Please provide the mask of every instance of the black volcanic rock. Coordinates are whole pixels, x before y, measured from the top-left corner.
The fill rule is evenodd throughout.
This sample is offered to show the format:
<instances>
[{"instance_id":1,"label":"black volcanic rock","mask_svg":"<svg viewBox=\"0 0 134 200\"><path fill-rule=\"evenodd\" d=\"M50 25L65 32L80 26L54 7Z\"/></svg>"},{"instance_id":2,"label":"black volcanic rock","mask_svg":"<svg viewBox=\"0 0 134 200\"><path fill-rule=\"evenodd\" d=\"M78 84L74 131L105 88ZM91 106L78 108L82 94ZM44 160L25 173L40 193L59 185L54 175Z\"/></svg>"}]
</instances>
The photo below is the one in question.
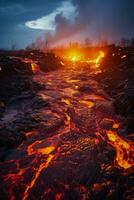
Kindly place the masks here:
<instances>
[{"instance_id":1,"label":"black volcanic rock","mask_svg":"<svg viewBox=\"0 0 134 200\"><path fill-rule=\"evenodd\" d=\"M9 101L11 97L22 94L20 92L32 90L35 88L37 88L37 84L32 84L32 76L33 72L32 71L31 64L29 63L22 62L21 60L16 58L12 56L4 56L0 55L0 101L8 102Z\"/></svg>"},{"instance_id":2,"label":"black volcanic rock","mask_svg":"<svg viewBox=\"0 0 134 200\"><path fill-rule=\"evenodd\" d=\"M63 63L61 59L57 56L54 55L56 54L50 53L45 53L47 54L43 54L45 55L40 59L38 65L39 63L40 69L40 70L46 72L55 70L60 68L63 67L64 64Z\"/></svg>"},{"instance_id":3,"label":"black volcanic rock","mask_svg":"<svg viewBox=\"0 0 134 200\"><path fill-rule=\"evenodd\" d=\"M8 76L12 76L20 74L23 75L29 75L34 73L32 73L31 64L26 63L14 58L6 57L6 56L4 57L0 57L0 78L3 79L7 77Z\"/></svg>"},{"instance_id":4,"label":"black volcanic rock","mask_svg":"<svg viewBox=\"0 0 134 200\"><path fill-rule=\"evenodd\" d=\"M132 132L134 130L134 126L132 124L132 123L134 116L134 58L133 49L125 48L127 49L122 49L121 53L118 49L117 49L107 55L101 65L102 73L97 75L96 78L101 84L102 88L114 99L114 105L117 113L122 115L125 117L130 120L129 127L131 126L131 130ZM133 130L132 131L132 126L133 128Z\"/></svg>"}]
</instances>

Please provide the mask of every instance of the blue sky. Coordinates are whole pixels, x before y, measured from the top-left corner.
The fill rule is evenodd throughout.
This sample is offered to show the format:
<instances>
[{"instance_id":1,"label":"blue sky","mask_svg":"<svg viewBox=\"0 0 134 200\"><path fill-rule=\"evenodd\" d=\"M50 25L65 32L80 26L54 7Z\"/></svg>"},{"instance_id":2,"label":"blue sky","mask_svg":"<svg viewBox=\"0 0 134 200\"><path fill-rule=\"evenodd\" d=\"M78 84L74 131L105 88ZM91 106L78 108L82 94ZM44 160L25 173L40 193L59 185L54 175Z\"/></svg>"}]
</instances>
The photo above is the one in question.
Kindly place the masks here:
<instances>
[{"instance_id":1,"label":"blue sky","mask_svg":"<svg viewBox=\"0 0 134 200\"><path fill-rule=\"evenodd\" d=\"M50 38L52 43L56 43L74 40L83 41L86 36L91 40L96 41L100 38L102 39L106 39L110 41L119 39L121 37L134 37L134 11L134 0L37 0L0 0L0 48L10 48L12 44L16 44L16 48L23 48L41 36L45 40L46 37Z\"/></svg>"}]
</instances>

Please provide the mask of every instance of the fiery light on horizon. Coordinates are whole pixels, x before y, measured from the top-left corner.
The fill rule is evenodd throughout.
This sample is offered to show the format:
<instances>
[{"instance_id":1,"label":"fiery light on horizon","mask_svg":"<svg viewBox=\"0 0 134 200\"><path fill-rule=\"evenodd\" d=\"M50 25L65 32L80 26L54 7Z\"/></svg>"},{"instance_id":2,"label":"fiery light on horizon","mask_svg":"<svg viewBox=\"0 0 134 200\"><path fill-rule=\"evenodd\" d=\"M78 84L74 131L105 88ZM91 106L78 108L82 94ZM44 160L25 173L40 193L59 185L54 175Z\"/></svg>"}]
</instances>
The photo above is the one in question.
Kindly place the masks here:
<instances>
[{"instance_id":1,"label":"fiery light on horizon","mask_svg":"<svg viewBox=\"0 0 134 200\"><path fill-rule=\"evenodd\" d=\"M77 60L78 59L74 56L72 59L73 62L76 62Z\"/></svg>"},{"instance_id":2,"label":"fiery light on horizon","mask_svg":"<svg viewBox=\"0 0 134 200\"><path fill-rule=\"evenodd\" d=\"M84 52L81 51L83 50L75 49L69 49L68 53L67 53L63 56L65 59L74 63L78 62L91 64L91 68L99 68L100 64L102 60L105 56L105 52L103 51L98 51L98 53L96 52L88 57Z\"/></svg>"},{"instance_id":3,"label":"fiery light on horizon","mask_svg":"<svg viewBox=\"0 0 134 200\"><path fill-rule=\"evenodd\" d=\"M66 59L74 63L80 61L81 61L83 55L78 51L80 50L74 49L69 49L68 53L66 53L68 54L64 56L65 58Z\"/></svg>"},{"instance_id":4,"label":"fiery light on horizon","mask_svg":"<svg viewBox=\"0 0 134 200\"><path fill-rule=\"evenodd\" d=\"M103 58L105 57L105 53L102 51L100 51L98 56L95 62L96 64L97 67L98 65Z\"/></svg>"}]
</instances>

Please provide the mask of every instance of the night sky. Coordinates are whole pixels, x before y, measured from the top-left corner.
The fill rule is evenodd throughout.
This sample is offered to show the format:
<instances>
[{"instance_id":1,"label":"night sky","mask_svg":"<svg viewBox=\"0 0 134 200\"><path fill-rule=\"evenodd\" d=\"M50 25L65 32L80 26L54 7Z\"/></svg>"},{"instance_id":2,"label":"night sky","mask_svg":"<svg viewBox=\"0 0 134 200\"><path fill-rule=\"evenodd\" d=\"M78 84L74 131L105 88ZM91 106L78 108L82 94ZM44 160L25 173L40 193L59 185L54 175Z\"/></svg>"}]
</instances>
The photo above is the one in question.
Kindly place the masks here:
<instances>
[{"instance_id":1,"label":"night sky","mask_svg":"<svg viewBox=\"0 0 134 200\"><path fill-rule=\"evenodd\" d=\"M51 44L58 44L67 42L72 41L83 41L87 37L95 42L99 40L107 40L110 42L117 40L122 37L127 37L129 38L134 37L134 0L37 0L0 0L0 48L11 48L11 44L15 44L17 48L23 48L41 36L45 41L47 39L51 41Z\"/></svg>"}]
</instances>

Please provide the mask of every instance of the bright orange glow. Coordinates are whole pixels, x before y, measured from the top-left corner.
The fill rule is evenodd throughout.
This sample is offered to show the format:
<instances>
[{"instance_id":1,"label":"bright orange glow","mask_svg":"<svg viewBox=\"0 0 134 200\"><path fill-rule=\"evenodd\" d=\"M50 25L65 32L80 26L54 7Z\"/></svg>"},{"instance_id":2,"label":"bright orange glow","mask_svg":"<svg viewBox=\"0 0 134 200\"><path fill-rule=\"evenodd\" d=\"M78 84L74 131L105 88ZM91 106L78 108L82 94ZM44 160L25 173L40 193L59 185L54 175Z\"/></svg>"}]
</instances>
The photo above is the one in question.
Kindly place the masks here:
<instances>
[{"instance_id":1,"label":"bright orange glow","mask_svg":"<svg viewBox=\"0 0 134 200\"><path fill-rule=\"evenodd\" d=\"M41 141L37 141L33 143L34 144L29 145L27 151L29 156L30 155L31 155L35 153L41 153L43 156L45 154L46 155L51 153L55 148L54 146L44 147L41 148L37 147L37 146L41 144Z\"/></svg>"},{"instance_id":2,"label":"bright orange glow","mask_svg":"<svg viewBox=\"0 0 134 200\"><path fill-rule=\"evenodd\" d=\"M75 62L77 61L77 59L74 55L74 57L72 57L72 61Z\"/></svg>"},{"instance_id":3,"label":"bright orange glow","mask_svg":"<svg viewBox=\"0 0 134 200\"><path fill-rule=\"evenodd\" d=\"M42 148L36 147L39 145L40 145L41 142L40 141L36 141L36 142L29 146L28 149L28 155L30 155L40 153L43 155L47 155L48 156L45 162L42 162L39 166L39 167L30 183L27 186L24 193L23 200L26 200L28 197L30 191L34 185L35 185L36 181L40 175L42 171L43 170L47 168L54 157L53 153L52 155L51 152L55 150L55 147L54 146L50 146Z\"/></svg>"},{"instance_id":4,"label":"bright orange glow","mask_svg":"<svg viewBox=\"0 0 134 200\"><path fill-rule=\"evenodd\" d=\"M79 103L87 105L90 109L91 108L94 106L94 102L85 100L80 100Z\"/></svg>"},{"instance_id":5,"label":"bright orange glow","mask_svg":"<svg viewBox=\"0 0 134 200\"><path fill-rule=\"evenodd\" d=\"M38 71L38 67L36 63L31 63L31 67L34 74L35 73Z\"/></svg>"},{"instance_id":6,"label":"bright orange glow","mask_svg":"<svg viewBox=\"0 0 134 200\"><path fill-rule=\"evenodd\" d=\"M69 106L71 106L72 105L70 101L67 99L62 99L62 103L63 102Z\"/></svg>"},{"instance_id":7,"label":"bright orange glow","mask_svg":"<svg viewBox=\"0 0 134 200\"><path fill-rule=\"evenodd\" d=\"M99 68L100 64L100 63L105 56L105 53L103 51L99 51L98 54L99 55L95 58L94 56L94 58L90 58L86 60L86 62L91 64L91 68L94 69L95 69Z\"/></svg>"},{"instance_id":8,"label":"bright orange glow","mask_svg":"<svg viewBox=\"0 0 134 200\"><path fill-rule=\"evenodd\" d=\"M70 125L71 119L71 117L66 113L65 112L66 120L66 125Z\"/></svg>"},{"instance_id":9,"label":"bright orange glow","mask_svg":"<svg viewBox=\"0 0 134 200\"><path fill-rule=\"evenodd\" d=\"M38 153L45 154L45 155L50 154L53 150L54 152L55 147L53 146L48 146L50 147L41 148L37 150Z\"/></svg>"},{"instance_id":10,"label":"bright orange glow","mask_svg":"<svg viewBox=\"0 0 134 200\"><path fill-rule=\"evenodd\" d=\"M120 127L120 123L116 123L116 121L113 125L113 128L118 129Z\"/></svg>"},{"instance_id":11,"label":"bright orange glow","mask_svg":"<svg viewBox=\"0 0 134 200\"><path fill-rule=\"evenodd\" d=\"M100 51L98 56L95 61L96 65L97 68L99 64L102 59L104 58L105 54L103 51Z\"/></svg>"},{"instance_id":12,"label":"bright orange glow","mask_svg":"<svg viewBox=\"0 0 134 200\"><path fill-rule=\"evenodd\" d=\"M69 83L76 83L81 81L78 79L72 79L67 81Z\"/></svg>"},{"instance_id":13,"label":"bright orange glow","mask_svg":"<svg viewBox=\"0 0 134 200\"><path fill-rule=\"evenodd\" d=\"M81 55L82 57L81 53L76 50L70 50L70 52L68 54L67 59L75 63L76 62L80 61L81 59Z\"/></svg>"},{"instance_id":14,"label":"bright orange glow","mask_svg":"<svg viewBox=\"0 0 134 200\"><path fill-rule=\"evenodd\" d=\"M107 136L110 142L109 143L115 148L116 152L116 157L115 159L119 166L125 169L127 169L133 166L134 164L133 155L134 157L134 149L132 142L130 142L126 140L125 140L117 135L118 134L114 131L108 130L110 131L106 131Z\"/></svg>"}]
</instances>

